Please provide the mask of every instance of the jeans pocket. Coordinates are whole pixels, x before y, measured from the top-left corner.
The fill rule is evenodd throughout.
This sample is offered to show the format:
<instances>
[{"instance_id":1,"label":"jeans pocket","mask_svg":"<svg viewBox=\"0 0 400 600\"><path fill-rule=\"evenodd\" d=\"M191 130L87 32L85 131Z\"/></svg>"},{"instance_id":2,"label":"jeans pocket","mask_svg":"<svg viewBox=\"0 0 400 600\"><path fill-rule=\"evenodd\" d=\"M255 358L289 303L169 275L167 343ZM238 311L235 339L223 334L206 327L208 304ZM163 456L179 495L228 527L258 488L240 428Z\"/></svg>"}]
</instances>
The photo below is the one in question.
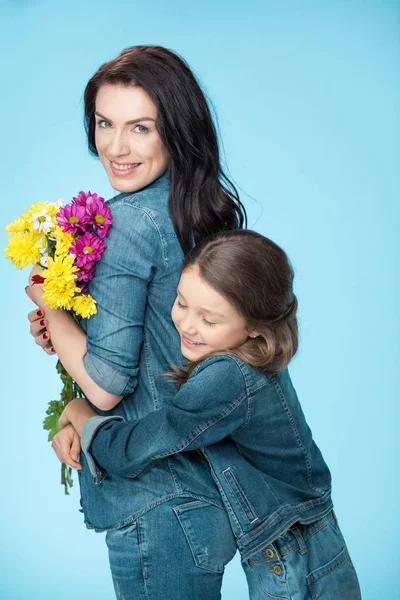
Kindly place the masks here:
<instances>
[{"instance_id":1,"label":"jeans pocket","mask_svg":"<svg viewBox=\"0 0 400 600\"><path fill-rule=\"evenodd\" d=\"M174 507L174 511L182 528L197 567L217 573L223 573L226 565L233 557L236 551L236 543L226 511L214 505L204 501L196 501L179 505Z\"/></svg>"},{"instance_id":2,"label":"jeans pocket","mask_svg":"<svg viewBox=\"0 0 400 600\"><path fill-rule=\"evenodd\" d=\"M312 571L306 578L312 600L336 600L339 598L346 598L346 600L361 600L361 595L357 576L352 562L346 547L344 547L342 551L332 560L324 565Z\"/></svg>"}]
</instances>

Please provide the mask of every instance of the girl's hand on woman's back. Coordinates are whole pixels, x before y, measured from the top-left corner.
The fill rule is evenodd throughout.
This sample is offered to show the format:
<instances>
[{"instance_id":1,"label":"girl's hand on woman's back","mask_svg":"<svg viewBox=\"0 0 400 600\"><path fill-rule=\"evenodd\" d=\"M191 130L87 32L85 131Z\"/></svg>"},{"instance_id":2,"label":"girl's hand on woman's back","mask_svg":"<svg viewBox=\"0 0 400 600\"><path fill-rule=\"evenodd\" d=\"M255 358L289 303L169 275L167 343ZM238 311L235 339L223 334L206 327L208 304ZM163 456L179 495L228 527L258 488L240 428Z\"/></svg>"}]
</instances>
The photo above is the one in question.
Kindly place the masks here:
<instances>
[{"instance_id":1,"label":"girl's hand on woman's back","mask_svg":"<svg viewBox=\"0 0 400 600\"><path fill-rule=\"evenodd\" d=\"M69 424L53 437L52 446L60 462L64 463L75 469L82 469L82 465L78 461L81 447L80 442L80 437L77 432L71 424Z\"/></svg>"}]
</instances>

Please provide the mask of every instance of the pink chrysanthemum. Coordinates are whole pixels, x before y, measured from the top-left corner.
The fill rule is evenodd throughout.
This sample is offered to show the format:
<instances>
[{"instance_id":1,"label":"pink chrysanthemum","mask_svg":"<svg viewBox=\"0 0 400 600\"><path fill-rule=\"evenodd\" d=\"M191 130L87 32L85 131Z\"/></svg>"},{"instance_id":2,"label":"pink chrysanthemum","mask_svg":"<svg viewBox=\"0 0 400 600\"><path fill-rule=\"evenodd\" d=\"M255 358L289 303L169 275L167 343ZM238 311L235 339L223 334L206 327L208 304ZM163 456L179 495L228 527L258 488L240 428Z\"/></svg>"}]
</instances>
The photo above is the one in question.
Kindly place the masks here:
<instances>
[{"instance_id":1,"label":"pink chrysanthemum","mask_svg":"<svg viewBox=\"0 0 400 600\"><path fill-rule=\"evenodd\" d=\"M98 235L103 238L108 237L110 228L113 222L111 213L109 209L102 198L97 198L99 199L93 201L91 204L86 206L87 218L89 223L93 226L95 231L97 231Z\"/></svg>"},{"instance_id":2,"label":"pink chrysanthemum","mask_svg":"<svg viewBox=\"0 0 400 600\"><path fill-rule=\"evenodd\" d=\"M80 191L77 196L78 197L73 197L72 203L76 205L83 206L85 207L98 199L100 199L104 201L104 199L100 197L95 193Z\"/></svg>"},{"instance_id":3,"label":"pink chrysanthemum","mask_svg":"<svg viewBox=\"0 0 400 600\"><path fill-rule=\"evenodd\" d=\"M74 235L85 230L85 226L87 221L86 211L84 207L72 204L66 206L58 211L56 217L58 223L64 232L70 232Z\"/></svg>"},{"instance_id":4,"label":"pink chrysanthemum","mask_svg":"<svg viewBox=\"0 0 400 600\"><path fill-rule=\"evenodd\" d=\"M93 266L92 268L88 269L83 268L79 269L76 273L77 278L79 287L85 286L86 283L92 279L96 271L95 267Z\"/></svg>"},{"instance_id":5,"label":"pink chrysanthemum","mask_svg":"<svg viewBox=\"0 0 400 600\"><path fill-rule=\"evenodd\" d=\"M76 239L69 249L70 253L73 253L76 257L74 261L75 266L89 270L101 257L102 253L106 247L104 243L97 235L87 232Z\"/></svg>"}]
</instances>

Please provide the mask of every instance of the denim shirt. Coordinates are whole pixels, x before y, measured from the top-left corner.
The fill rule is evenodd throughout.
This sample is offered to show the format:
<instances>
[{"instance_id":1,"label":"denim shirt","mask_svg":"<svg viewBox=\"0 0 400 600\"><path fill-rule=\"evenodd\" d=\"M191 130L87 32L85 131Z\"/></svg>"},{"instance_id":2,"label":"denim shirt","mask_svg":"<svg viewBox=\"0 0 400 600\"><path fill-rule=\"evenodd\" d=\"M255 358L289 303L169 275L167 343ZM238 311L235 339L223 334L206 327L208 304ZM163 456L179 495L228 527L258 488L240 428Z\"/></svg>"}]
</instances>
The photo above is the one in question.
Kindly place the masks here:
<instances>
[{"instance_id":1,"label":"denim shirt","mask_svg":"<svg viewBox=\"0 0 400 600\"><path fill-rule=\"evenodd\" d=\"M114 409L106 413L94 408L100 414L119 415L128 420L142 418L151 412L162 407L165 400L174 396L177 387L160 374L170 370L170 365L181 362L180 342L171 318L171 311L181 270L183 254L169 215L168 207L169 175L165 174L149 186L137 192L120 194L108 202L113 218L110 234L105 240L107 246L97 266L96 274L89 287L89 291L97 301L97 314L82 324L87 333L87 353L84 358L85 369L94 381L106 391L125 397ZM93 466L91 471L82 452L82 470L78 471L81 491L81 502L87 527L99 530L118 528L131 522L141 514L164 501L183 496L198 499L207 499L219 506L223 505L205 459L195 452L161 460L154 468L145 470L135 479L125 478L116 473L104 479L100 470Z\"/></svg>"},{"instance_id":2,"label":"denim shirt","mask_svg":"<svg viewBox=\"0 0 400 600\"><path fill-rule=\"evenodd\" d=\"M139 421L121 422L114 418L93 417L85 425L82 432L82 448L89 460L107 477L122 476L128 478L140 478L149 467L156 468L168 457L179 455L188 456L192 450L200 450L207 459L231 520L231 524L244 560L279 537L296 522L308 524L326 515L332 508L330 492L331 477L320 451L313 440L287 369L276 375L264 375L237 358L227 354L212 357L200 363L174 397L169 397L161 408Z\"/></svg>"}]
</instances>

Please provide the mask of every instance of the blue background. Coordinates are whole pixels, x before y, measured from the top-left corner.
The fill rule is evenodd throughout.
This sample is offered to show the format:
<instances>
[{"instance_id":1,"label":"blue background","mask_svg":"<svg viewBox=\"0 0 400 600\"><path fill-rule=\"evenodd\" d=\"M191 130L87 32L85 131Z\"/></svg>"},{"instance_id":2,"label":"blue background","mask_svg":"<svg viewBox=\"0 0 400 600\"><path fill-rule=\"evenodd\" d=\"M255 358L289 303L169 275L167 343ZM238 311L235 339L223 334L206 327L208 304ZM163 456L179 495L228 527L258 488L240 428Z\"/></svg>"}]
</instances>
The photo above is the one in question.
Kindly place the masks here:
<instances>
[{"instance_id":1,"label":"blue background","mask_svg":"<svg viewBox=\"0 0 400 600\"><path fill-rule=\"evenodd\" d=\"M1 0L1 227L22 213L33 201L69 199L81 189L96 191L106 197L113 195L100 164L88 155L82 123L82 95L86 82L100 65L127 46L145 43L161 44L183 55L200 79L217 110L226 159L249 211L249 225L283 245L296 269L296 289L300 304L301 346L291 370L307 419L333 473L333 492L337 513L360 578L364 600L399 599L398 504L398 450L399 321L397 317L399 242L398 175L399 145L400 2L356 0L187 2L178 0L137 2ZM48 400L57 396L59 385L53 368L56 360L38 350L29 335L26 313L32 308L23 291L28 272L19 272L4 260L0 262L2 287L1 312L3 318L1 440L3 461L1 505L2 541L0 597L15 600L111 599L113 595L103 536L85 530L78 508L77 488L66 498L59 483L59 465L40 427ZM227 600L246 599L246 585L237 555L226 571L223 597Z\"/></svg>"}]
</instances>

